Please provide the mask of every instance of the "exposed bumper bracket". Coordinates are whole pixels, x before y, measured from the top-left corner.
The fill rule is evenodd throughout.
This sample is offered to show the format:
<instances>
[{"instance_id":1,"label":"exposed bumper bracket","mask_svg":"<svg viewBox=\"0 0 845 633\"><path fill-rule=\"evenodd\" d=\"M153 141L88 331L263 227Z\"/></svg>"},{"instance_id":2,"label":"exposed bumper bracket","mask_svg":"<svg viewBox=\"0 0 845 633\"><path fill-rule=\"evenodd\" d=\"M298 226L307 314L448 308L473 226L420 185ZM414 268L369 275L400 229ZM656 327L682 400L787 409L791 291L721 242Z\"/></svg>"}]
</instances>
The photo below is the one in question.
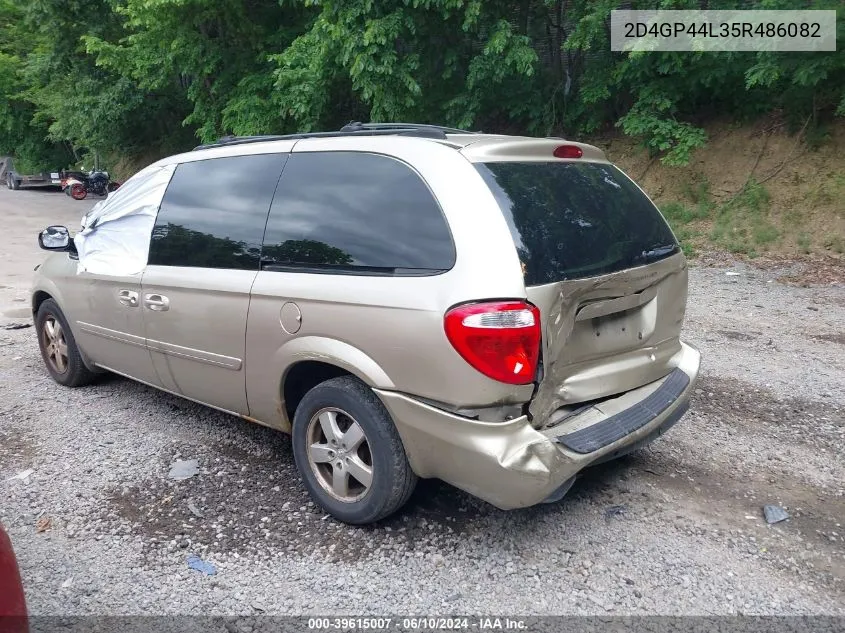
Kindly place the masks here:
<instances>
[{"instance_id":1,"label":"exposed bumper bracket","mask_svg":"<svg viewBox=\"0 0 845 633\"><path fill-rule=\"evenodd\" d=\"M655 392L633 406L598 423L571 433L555 438L557 442L577 453L584 454L594 452L619 440L646 425L674 404L690 383L690 377L680 369L675 369Z\"/></svg>"}]
</instances>

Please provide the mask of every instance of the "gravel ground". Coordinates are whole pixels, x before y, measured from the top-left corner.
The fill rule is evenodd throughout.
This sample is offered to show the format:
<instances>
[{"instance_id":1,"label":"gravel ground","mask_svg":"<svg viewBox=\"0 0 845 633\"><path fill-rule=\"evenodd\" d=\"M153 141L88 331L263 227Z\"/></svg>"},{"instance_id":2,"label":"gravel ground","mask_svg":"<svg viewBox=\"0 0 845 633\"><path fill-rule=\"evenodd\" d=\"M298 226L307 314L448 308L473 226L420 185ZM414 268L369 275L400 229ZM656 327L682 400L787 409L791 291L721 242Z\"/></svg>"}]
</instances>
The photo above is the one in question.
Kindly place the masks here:
<instances>
[{"instance_id":1,"label":"gravel ground","mask_svg":"<svg viewBox=\"0 0 845 633\"><path fill-rule=\"evenodd\" d=\"M439 482L423 481L405 511L375 527L353 529L331 520L313 506L297 479L287 437L114 376L88 388L69 390L52 383L42 365L32 328L0 332L0 516L15 544L32 613L40 615L109 614L381 614L505 613L514 614L845 614L845 389L845 288L834 285L800 288L779 284L777 271L737 266L692 269L686 337L704 352L703 374L690 413L669 435L638 454L587 471L561 503L504 513ZM89 206L53 193L0 191L0 213L16 215L4 235L11 245L0 265L0 324L20 322L26 299L25 273L41 258L34 246L34 230L56 218L72 227ZM171 481L166 473L176 459L199 459L200 475L184 481ZM785 506L792 518L771 527L763 521L761 506L769 502ZM217 566L217 574L210 577L189 569L185 560L193 553ZM34 472L23 480L9 478L29 468Z\"/></svg>"}]
</instances>

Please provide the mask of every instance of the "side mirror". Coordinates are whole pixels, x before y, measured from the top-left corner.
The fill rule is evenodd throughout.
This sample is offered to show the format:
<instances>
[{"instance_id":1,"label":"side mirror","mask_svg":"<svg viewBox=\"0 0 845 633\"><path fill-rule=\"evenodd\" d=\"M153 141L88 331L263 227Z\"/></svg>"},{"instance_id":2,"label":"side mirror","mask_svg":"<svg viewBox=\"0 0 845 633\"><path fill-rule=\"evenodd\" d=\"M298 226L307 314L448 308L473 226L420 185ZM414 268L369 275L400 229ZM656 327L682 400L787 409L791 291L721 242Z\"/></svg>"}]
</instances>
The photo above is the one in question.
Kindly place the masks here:
<instances>
[{"instance_id":1,"label":"side mirror","mask_svg":"<svg viewBox=\"0 0 845 633\"><path fill-rule=\"evenodd\" d=\"M49 226L40 233L38 239L40 248L49 251L69 251L71 242L68 227L55 225Z\"/></svg>"}]
</instances>

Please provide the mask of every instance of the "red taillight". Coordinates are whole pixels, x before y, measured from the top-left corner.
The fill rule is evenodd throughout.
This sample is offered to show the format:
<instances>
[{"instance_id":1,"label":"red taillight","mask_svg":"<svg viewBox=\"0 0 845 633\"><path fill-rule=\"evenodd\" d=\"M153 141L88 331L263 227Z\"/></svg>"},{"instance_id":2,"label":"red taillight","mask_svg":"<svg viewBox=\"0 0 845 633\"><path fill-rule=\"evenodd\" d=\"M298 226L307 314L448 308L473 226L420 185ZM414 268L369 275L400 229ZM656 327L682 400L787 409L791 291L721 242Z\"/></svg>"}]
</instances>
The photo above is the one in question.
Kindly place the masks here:
<instances>
[{"instance_id":1,"label":"red taillight","mask_svg":"<svg viewBox=\"0 0 845 633\"><path fill-rule=\"evenodd\" d=\"M583 156L583 152L580 147L573 145L563 145L555 148L553 155L558 158L563 158L567 159L580 158Z\"/></svg>"},{"instance_id":2,"label":"red taillight","mask_svg":"<svg viewBox=\"0 0 845 633\"><path fill-rule=\"evenodd\" d=\"M473 367L490 378L509 384L527 384L533 382L537 368L541 339L540 316L538 308L523 301L509 301L462 305L451 310L445 315L444 324L447 337L458 353Z\"/></svg>"}]
</instances>

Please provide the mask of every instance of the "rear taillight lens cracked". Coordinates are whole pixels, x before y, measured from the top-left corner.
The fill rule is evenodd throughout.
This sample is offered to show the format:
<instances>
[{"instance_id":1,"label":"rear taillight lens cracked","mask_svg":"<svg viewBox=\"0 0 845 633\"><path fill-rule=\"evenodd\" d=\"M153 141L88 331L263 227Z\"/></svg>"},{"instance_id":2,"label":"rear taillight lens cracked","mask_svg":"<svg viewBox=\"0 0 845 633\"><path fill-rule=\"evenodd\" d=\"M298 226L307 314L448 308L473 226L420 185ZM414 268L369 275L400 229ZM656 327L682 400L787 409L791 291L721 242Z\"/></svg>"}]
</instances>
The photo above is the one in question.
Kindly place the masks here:
<instances>
[{"instance_id":1,"label":"rear taillight lens cracked","mask_svg":"<svg viewBox=\"0 0 845 633\"><path fill-rule=\"evenodd\" d=\"M541 340L540 315L537 307L523 301L502 301L470 304L459 306L446 313L444 323L447 337L458 353L474 368L485 375L498 381L510 384L527 384L533 382L536 374Z\"/></svg>"}]
</instances>

